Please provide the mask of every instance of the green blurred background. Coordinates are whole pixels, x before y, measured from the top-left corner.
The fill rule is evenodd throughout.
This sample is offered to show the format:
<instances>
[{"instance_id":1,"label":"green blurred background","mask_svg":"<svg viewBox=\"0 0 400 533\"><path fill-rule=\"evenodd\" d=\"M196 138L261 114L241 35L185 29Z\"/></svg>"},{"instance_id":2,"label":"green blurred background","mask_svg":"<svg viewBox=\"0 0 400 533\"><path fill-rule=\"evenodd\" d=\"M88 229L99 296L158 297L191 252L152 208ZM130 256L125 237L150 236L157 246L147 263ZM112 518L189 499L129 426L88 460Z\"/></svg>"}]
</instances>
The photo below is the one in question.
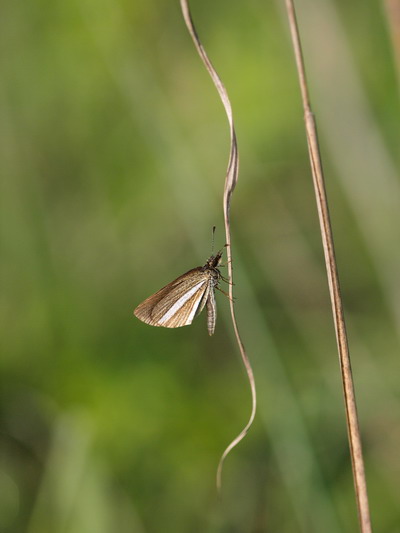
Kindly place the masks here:
<instances>
[{"instance_id":1,"label":"green blurred background","mask_svg":"<svg viewBox=\"0 0 400 533\"><path fill-rule=\"evenodd\" d=\"M222 500L216 498L215 471L221 452L244 425L250 413L250 392L233 338L226 297L217 293L219 315L215 336L209 339L204 313L190 327L173 330L149 327L132 316L138 302L188 269L203 264L211 252L211 226L217 225L216 248L223 247L222 192L230 139L223 108L186 31L177 1L75 0L68 2L3 0L0 19L1 249L0 532L5 533L223 532L336 533L358 530L336 348L297 82L283 2L192 1L193 16L204 45L228 89L234 109L242 168L231 208L238 322L255 371L259 397L259 411L249 435L224 463ZM399 91L386 11L381 1L301 0L297 4L314 109L318 121L348 326L375 532L400 532L400 413L399 338L400 326Z\"/></svg>"}]
</instances>

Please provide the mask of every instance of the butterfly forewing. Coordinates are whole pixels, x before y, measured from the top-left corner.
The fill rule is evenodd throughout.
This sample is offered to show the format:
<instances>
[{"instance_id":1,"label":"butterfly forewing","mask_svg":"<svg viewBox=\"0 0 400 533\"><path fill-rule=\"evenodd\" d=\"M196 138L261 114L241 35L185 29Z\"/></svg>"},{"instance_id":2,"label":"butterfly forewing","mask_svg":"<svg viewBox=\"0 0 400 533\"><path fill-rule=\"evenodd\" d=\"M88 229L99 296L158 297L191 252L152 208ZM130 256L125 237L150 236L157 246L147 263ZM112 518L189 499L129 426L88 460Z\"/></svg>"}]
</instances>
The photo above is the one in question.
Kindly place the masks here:
<instances>
[{"instance_id":1,"label":"butterfly forewing","mask_svg":"<svg viewBox=\"0 0 400 533\"><path fill-rule=\"evenodd\" d=\"M202 282L200 287L196 287L196 291L186 301L186 294L184 303L182 306L180 301L168 311L166 315L160 320L159 324L166 327L178 327L191 324L194 318L201 310L201 305L205 296L209 291L207 282ZM176 311L173 314L172 311Z\"/></svg>"},{"instance_id":2,"label":"butterfly forewing","mask_svg":"<svg viewBox=\"0 0 400 533\"><path fill-rule=\"evenodd\" d=\"M194 318L202 309L207 299L210 288L210 277L200 268L196 268L184 274L148 298L137 307L134 312L135 316L146 323L155 326L161 326L169 328L174 328L191 324Z\"/></svg>"}]
</instances>

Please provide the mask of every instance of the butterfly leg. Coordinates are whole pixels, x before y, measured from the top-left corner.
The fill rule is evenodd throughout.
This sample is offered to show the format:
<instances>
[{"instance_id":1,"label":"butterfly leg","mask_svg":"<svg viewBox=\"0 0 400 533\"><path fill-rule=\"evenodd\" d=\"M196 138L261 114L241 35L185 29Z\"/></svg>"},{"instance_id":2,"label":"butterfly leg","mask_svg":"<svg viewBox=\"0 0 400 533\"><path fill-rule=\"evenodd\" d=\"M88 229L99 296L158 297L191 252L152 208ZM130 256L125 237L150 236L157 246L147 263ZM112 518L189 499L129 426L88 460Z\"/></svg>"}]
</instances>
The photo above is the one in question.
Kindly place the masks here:
<instances>
[{"instance_id":1,"label":"butterfly leg","mask_svg":"<svg viewBox=\"0 0 400 533\"><path fill-rule=\"evenodd\" d=\"M234 302L235 300L235 298L232 299L229 294L220 288L221 287L216 286L215 289L216 289L223 293L230 301Z\"/></svg>"},{"instance_id":2,"label":"butterfly leg","mask_svg":"<svg viewBox=\"0 0 400 533\"><path fill-rule=\"evenodd\" d=\"M222 280L230 285L234 286L235 284L232 282L226 277L220 274L220 277Z\"/></svg>"}]
</instances>

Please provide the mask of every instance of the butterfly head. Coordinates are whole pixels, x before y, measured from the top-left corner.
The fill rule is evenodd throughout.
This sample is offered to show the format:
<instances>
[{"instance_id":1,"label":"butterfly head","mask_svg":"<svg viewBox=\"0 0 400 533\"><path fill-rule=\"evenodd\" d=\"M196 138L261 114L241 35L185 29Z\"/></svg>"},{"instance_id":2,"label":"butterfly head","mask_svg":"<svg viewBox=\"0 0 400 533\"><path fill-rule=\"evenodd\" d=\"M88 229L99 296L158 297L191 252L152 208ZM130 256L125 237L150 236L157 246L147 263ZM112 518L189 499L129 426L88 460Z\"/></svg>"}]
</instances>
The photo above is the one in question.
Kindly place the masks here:
<instances>
[{"instance_id":1,"label":"butterfly head","mask_svg":"<svg viewBox=\"0 0 400 533\"><path fill-rule=\"evenodd\" d=\"M203 268L206 269L217 269L220 264L221 264L223 252L221 249L215 256L213 255L209 258Z\"/></svg>"}]
</instances>

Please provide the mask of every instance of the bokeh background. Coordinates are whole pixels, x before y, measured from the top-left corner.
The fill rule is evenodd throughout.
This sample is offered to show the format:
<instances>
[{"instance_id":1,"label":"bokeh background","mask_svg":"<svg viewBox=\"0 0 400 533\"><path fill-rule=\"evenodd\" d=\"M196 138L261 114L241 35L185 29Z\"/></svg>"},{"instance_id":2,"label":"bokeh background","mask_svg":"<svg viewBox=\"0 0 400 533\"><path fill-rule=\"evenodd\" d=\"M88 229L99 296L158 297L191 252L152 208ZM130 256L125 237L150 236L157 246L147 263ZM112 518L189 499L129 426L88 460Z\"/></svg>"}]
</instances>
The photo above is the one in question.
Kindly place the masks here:
<instances>
[{"instance_id":1,"label":"bokeh background","mask_svg":"<svg viewBox=\"0 0 400 533\"><path fill-rule=\"evenodd\" d=\"M222 450L243 427L250 413L250 392L233 338L226 297L217 293L219 319L214 337L208 338L204 313L190 327L173 330L149 327L133 317L133 309L143 299L185 271L205 262L211 251L211 227L217 225L216 248L223 247L222 192L228 153L228 128L221 103L197 55L182 20L178 1L81 0L68 2L3 0L0 21L1 290L0 427L0 531L4 533L312 532L343 533L358 530L338 362L296 76L283 2L192 1L193 15L203 43L229 91L234 110L241 157L241 173L231 206L238 322L255 371L260 405L253 429L225 463L222 499L216 497L215 472ZM300 0L297 5L314 110L317 115L351 347L374 531L400 532L400 376L399 371L400 281L399 86L385 3L378 1Z\"/></svg>"}]
</instances>

